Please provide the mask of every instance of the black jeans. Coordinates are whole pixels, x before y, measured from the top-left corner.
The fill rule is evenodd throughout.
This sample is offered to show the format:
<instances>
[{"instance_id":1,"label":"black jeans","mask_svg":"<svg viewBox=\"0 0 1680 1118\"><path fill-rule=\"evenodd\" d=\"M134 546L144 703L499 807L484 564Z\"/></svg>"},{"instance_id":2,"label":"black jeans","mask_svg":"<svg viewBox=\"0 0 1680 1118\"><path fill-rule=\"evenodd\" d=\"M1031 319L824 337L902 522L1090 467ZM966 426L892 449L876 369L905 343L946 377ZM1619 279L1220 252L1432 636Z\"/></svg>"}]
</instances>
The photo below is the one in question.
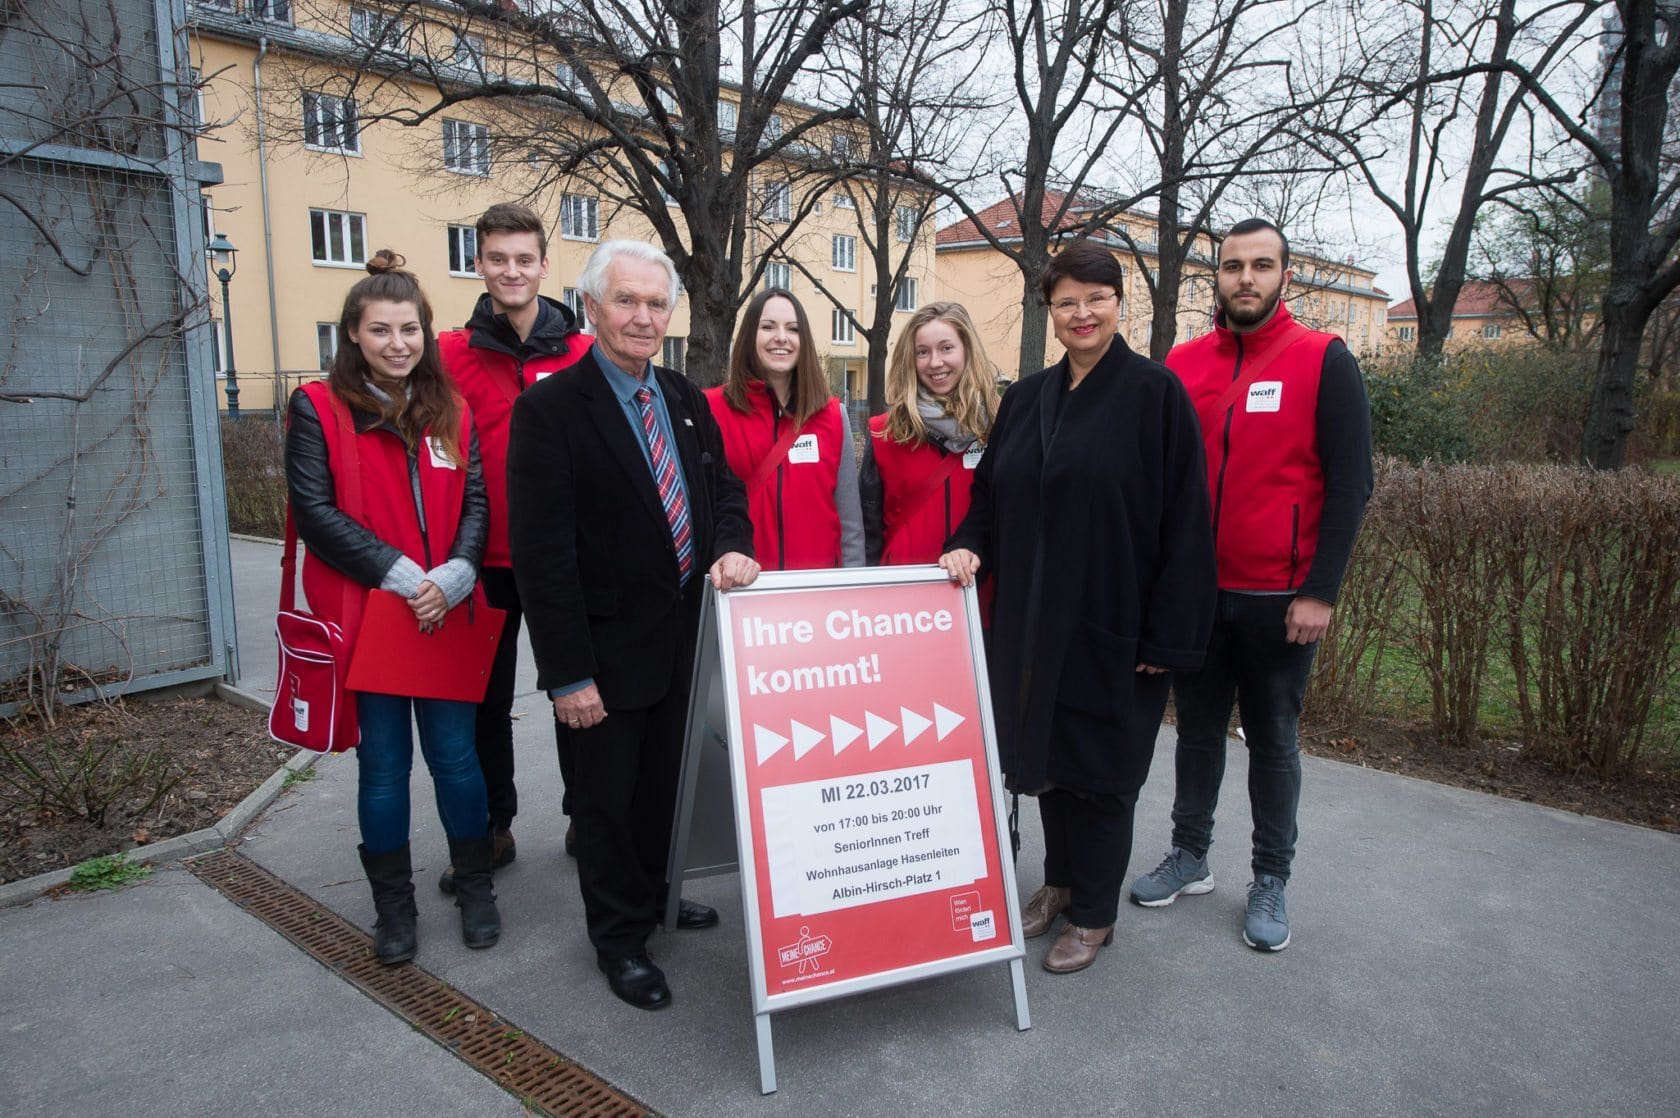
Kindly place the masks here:
<instances>
[{"instance_id":1,"label":"black jeans","mask_svg":"<svg viewBox=\"0 0 1680 1118\"><path fill-rule=\"evenodd\" d=\"M1178 723L1172 844L1204 857L1211 844L1215 810L1224 773L1229 721L1234 701L1239 710L1249 755L1248 783L1253 823L1252 872L1288 879L1295 850L1301 771L1298 744L1298 720L1317 645L1291 644L1285 638L1285 617L1293 596L1244 594L1220 591L1213 631L1201 671L1174 674L1174 693Z\"/></svg>"},{"instance_id":2,"label":"black jeans","mask_svg":"<svg viewBox=\"0 0 1680 1118\"><path fill-rule=\"evenodd\" d=\"M508 613L492 666L484 699L478 704L475 722L476 752L487 790L491 826L502 829L509 827L518 810L511 715L516 686L518 642L522 611L515 578L509 568L483 567L478 575L489 605ZM570 750L556 720L556 739L564 788L568 790L571 784ZM569 792L563 792L562 810L570 815Z\"/></svg>"}]
</instances>

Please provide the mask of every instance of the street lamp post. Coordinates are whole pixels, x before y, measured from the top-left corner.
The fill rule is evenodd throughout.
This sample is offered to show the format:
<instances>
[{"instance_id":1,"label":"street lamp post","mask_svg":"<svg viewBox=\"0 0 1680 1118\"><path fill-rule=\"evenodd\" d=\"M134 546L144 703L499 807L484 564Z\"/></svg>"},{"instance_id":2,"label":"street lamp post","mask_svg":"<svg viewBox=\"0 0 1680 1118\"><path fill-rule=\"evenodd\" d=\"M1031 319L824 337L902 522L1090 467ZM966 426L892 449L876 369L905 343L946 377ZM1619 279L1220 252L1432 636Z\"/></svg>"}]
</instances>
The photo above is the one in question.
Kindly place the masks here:
<instances>
[{"instance_id":1,"label":"street lamp post","mask_svg":"<svg viewBox=\"0 0 1680 1118\"><path fill-rule=\"evenodd\" d=\"M239 392L234 357L234 347L229 294L229 285L235 273L237 250L224 234L218 232L208 247L208 252L212 261L216 276L221 285L223 308L223 327L225 338L225 391L228 417L237 420L239 416L238 400Z\"/></svg>"}]
</instances>

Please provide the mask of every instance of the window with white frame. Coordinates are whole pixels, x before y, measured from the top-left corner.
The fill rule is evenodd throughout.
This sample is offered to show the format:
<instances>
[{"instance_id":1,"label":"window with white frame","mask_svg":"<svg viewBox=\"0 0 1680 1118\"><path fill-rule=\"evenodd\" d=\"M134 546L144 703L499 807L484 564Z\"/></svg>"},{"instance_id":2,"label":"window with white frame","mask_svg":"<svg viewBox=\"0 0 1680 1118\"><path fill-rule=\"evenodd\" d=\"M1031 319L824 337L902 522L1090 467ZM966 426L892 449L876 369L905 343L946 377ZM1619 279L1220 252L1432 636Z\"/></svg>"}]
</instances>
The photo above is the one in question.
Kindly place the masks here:
<instances>
[{"instance_id":1,"label":"window with white frame","mask_svg":"<svg viewBox=\"0 0 1680 1118\"><path fill-rule=\"evenodd\" d=\"M853 321L847 311L840 308L833 308L832 313L832 341L837 344L855 344L855 329Z\"/></svg>"},{"instance_id":2,"label":"window with white frame","mask_svg":"<svg viewBox=\"0 0 1680 1118\"><path fill-rule=\"evenodd\" d=\"M318 93L304 93L303 98L303 113L304 135L306 146L312 149L347 154L359 154L360 150L356 106L354 100Z\"/></svg>"},{"instance_id":3,"label":"window with white frame","mask_svg":"<svg viewBox=\"0 0 1680 1118\"><path fill-rule=\"evenodd\" d=\"M310 213L312 248L312 259L319 264L362 266L367 262L365 214L311 208Z\"/></svg>"},{"instance_id":4,"label":"window with white frame","mask_svg":"<svg viewBox=\"0 0 1680 1118\"><path fill-rule=\"evenodd\" d=\"M853 155L854 147L853 138L851 134L844 132L835 132L831 138L831 152L835 159L843 161L850 159Z\"/></svg>"},{"instance_id":5,"label":"window with white frame","mask_svg":"<svg viewBox=\"0 0 1680 1118\"><path fill-rule=\"evenodd\" d=\"M570 63L557 63L554 68L555 83L563 90L576 92L583 90L583 83L577 71Z\"/></svg>"},{"instance_id":6,"label":"window with white frame","mask_svg":"<svg viewBox=\"0 0 1680 1118\"><path fill-rule=\"evenodd\" d=\"M291 0L250 0L249 10L252 17L261 20L288 24L292 22L292 7Z\"/></svg>"},{"instance_id":7,"label":"window with white frame","mask_svg":"<svg viewBox=\"0 0 1680 1118\"><path fill-rule=\"evenodd\" d=\"M1397 336L1399 341L1414 341L1416 337L1416 328L1413 326L1402 326L1397 328Z\"/></svg>"},{"instance_id":8,"label":"window with white frame","mask_svg":"<svg viewBox=\"0 0 1680 1118\"><path fill-rule=\"evenodd\" d=\"M472 226L451 224L447 228L447 237L449 272L457 276L476 276L475 258L476 254L476 228Z\"/></svg>"},{"instance_id":9,"label":"window with white frame","mask_svg":"<svg viewBox=\"0 0 1680 1118\"><path fill-rule=\"evenodd\" d=\"M1491 340L1500 338L1502 331L1501 325L1496 323L1487 323L1483 325L1481 332L1483 338Z\"/></svg>"},{"instance_id":10,"label":"window with white frame","mask_svg":"<svg viewBox=\"0 0 1680 1118\"><path fill-rule=\"evenodd\" d=\"M832 236L832 267L839 271L852 272L856 271L856 236L842 234L837 234Z\"/></svg>"},{"instance_id":11,"label":"window with white frame","mask_svg":"<svg viewBox=\"0 0 1680 1118\"><path fill-rule=\"evenodd\" d=\"M717 108L717 124L719 132L726 136L732 136L737 129L738 117L737 106L732 103L719 101Z\"/></svg>"},{"instance_id":12,"label":"window with white frame","mask_svg":"<svg viewBox=\"0 0 1680 1118\"><path fill-rule=\"evenodd\" d=\"M487 125L471 122L446 119L442 123L443 128L444 168L457 173L484 176L490 173L489 129Z\"/></svg>"},{"instance_id":13,"label":"window with white frame","mask_svg":"<svg viewBox=\"0 0 1680 1118\"><path fill-rule=\"evenodd\" d=\"M316 323L316 329L319 363L319 368L324 371L330 368L336 356L338 340L336 323Z\"/></svg>"},{"instance_id":14,"label":"window with white frame","mask_svg":"<svg viewBox=\"0 0 1680 1118\"><path fill-rule=\"evenodd\" d=\"M899 312L913 312L917 307L917 280L913 277L905 277L899 283L896 294L895 310Z\"/></svg>"},{"instance_id":15,"label":"window with white frame","mask_svg":"<svg viewBox=\"0 0 1680 1118\"><path fill-rule=\"evenodd\" d=\"M562 301L574 314L578 331L588 332L590 326L581 291L576 288L568 287L563 289L562 296Z\"/></svg>"},{"instance_id":16,"label":"window with white frame","mask_svg":"<svg viewBox=\"0 0 1680 1118\"><path fill-rule=\"evenodd\" d=\"M674 371L682 372L685 368L686 360L686 338L667 336L663 341L661 361L661 365Z\"/></svg>"},{"instance_id":17,"label":"window with white frame","mask_svg":"<svg viewBox=\"0 0 1680 1118\"><path fill-rule=\"evenodd\" d=\"M669 188L675 183L675 175L673 167L669 160L661 160L659 166L659 176L656 182L661 198L668 206L676 205L677 201Z\"/></svg>"},{"instance_id":18,"label":"window with white frame","mask_svg":"<svg viewBox=\"0 0 1680 1118\"><path fill-rule=\"evenodd\" d=\"M777 113L771 113L767 119L764 131L764 137L767 142L775 142L783 137L784 129L783 117Z\"/></svg>"},{"instance_id":19,"label":"window with white frame","mask_svg":"<svg viewBox=\"0 0 1680 1118\"><path fill-rule=\"evenodd\" d=\"M767 220L785 222L791 219L791 189L788 183L770 183L764 189L763 215Z\"/></svg>"},{"instance_id":20,"label":"window with white frame","mask_svg":"<svg viewBox=\"0 0 1680 1118\"><path fill-rule=\"evenodd\" d=\"M847 209L856 210L855 202L848 192L842 191L833 194L832 199L834 208L839 209Z\"/></svg>"},{"instance_id":21,"label":"window with white frame","mask_svg":"<svg viewBox=\"0 0 1680 1118\"><path fill-rule=\"evenodd\" d=\"M766 288L779 288L785 290L790 289L791 279L791 266L785 262L768 262L765 267L764 274L764 283Z\"/></svg>"},{"instance_id":22,"label":"window with white frame","mask_svg":"<svg viewBox=\"0 0 1680 1118\"><path fill-rule=\"evenodd\" d=\"M405 46L406 30L401 17L367 7L353 6L350 13L350 33L352 40L362 45L390 52L401 52Z\"/></svg>"},{"instance_id":23,"label":"window with white frame","mask_svg":"<svg viewBox=\"0 0 1680 1118\"><path fill-rule=\"evenodd\" d=\"M598 217L598 201L595 197L567 194L562 197L561 212L561 233L563 238L572 240L597 241L599 236Z\"/></svg>"},{"instance_id":24,"label":"window with white frame","mask_svg":"<svg viewBox=\"0 0 1680 1118\"><path fill-rule=\"evenodd\" d=\"M919 220L918 212L914 207L906 206L897 206L895 210L895 229L897 241L901 243L909 243L914 240Z\"/></svg>"},{"instance_id":25,"label":"window with white frame","mask_svg":"<svg viewBox=\"0 0 1680 1118\"><path fill-rule=\"evenodd\" d=\"M468 33L457 33L455 39L452 60L456 66L479 73L484 71L484 40L480 35Z\"/></svg>"}]
</instances>

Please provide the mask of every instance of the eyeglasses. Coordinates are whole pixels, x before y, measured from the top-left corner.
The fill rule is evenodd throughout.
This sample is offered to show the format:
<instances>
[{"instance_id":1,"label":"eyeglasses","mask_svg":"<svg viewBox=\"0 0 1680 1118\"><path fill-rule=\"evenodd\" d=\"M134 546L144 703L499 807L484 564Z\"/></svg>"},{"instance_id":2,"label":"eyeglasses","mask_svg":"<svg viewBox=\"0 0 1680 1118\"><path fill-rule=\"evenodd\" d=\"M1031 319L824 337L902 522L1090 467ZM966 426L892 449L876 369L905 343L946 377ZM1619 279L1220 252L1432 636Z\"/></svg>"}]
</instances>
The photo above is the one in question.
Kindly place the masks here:
<instances>
[{"instance_id":1,"label":"eyeglasses","mask_svg":"<svg viewBox=\"0 0 1680 1118\"><path fill-rule=\"evenodd\" d=\"M1067 299L1059 300L1051 304L1051 311L1060 316L1070 316L1082 308L1093 313L1100 313L1119 298L1115 293L1094 294L1082 300Z\"/></svg>"}]
</instances>

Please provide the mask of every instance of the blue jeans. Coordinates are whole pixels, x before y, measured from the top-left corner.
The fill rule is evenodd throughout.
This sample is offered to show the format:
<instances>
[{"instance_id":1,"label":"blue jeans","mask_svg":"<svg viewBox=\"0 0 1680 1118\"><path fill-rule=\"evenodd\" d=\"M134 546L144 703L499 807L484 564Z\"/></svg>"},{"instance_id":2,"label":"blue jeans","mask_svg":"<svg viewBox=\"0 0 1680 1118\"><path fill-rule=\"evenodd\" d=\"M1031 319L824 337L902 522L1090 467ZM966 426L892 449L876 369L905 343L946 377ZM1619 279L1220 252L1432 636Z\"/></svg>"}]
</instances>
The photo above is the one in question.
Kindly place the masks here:
<instances>
[{"instance_id":1,"label":"blue jeans","mask_svg":"<svg viewBox=\"0 0 1680 1118\"><path fill-rule=\"evenodd\" d=\"M1301 785L1297 724L1317 645L1291 644L1285 638L1285 617L1293 596L1244 594L1221 591L1204 666L1199 672L1174 674L1178 737L1172 844L1204 858L1211 844L1215 810L1224 773L1229 721L1234 702L1238 705L1249 754L1248 785L1253 823L1252 872L1288 879L1298 834L1296 821Z\"/></svg>"},{"instance_id":2,"label":"blue jeans","mask_svg":"<svg viewBox=\"0 0 1680 1118\"><path fill-rule=\"evenodd\" d=\"M369 693L356 693L362 741L358 747L358 820L363 845L369 854L387 853L405 846L409 842L410 810L409 788L413 751L411 712L418 725L422 753L432 776L438 812L450 840L472 840L488 833L487 789L478 763L475 746L475 704L445 700L419 699Z\"/></svg>"}]
</instances>

